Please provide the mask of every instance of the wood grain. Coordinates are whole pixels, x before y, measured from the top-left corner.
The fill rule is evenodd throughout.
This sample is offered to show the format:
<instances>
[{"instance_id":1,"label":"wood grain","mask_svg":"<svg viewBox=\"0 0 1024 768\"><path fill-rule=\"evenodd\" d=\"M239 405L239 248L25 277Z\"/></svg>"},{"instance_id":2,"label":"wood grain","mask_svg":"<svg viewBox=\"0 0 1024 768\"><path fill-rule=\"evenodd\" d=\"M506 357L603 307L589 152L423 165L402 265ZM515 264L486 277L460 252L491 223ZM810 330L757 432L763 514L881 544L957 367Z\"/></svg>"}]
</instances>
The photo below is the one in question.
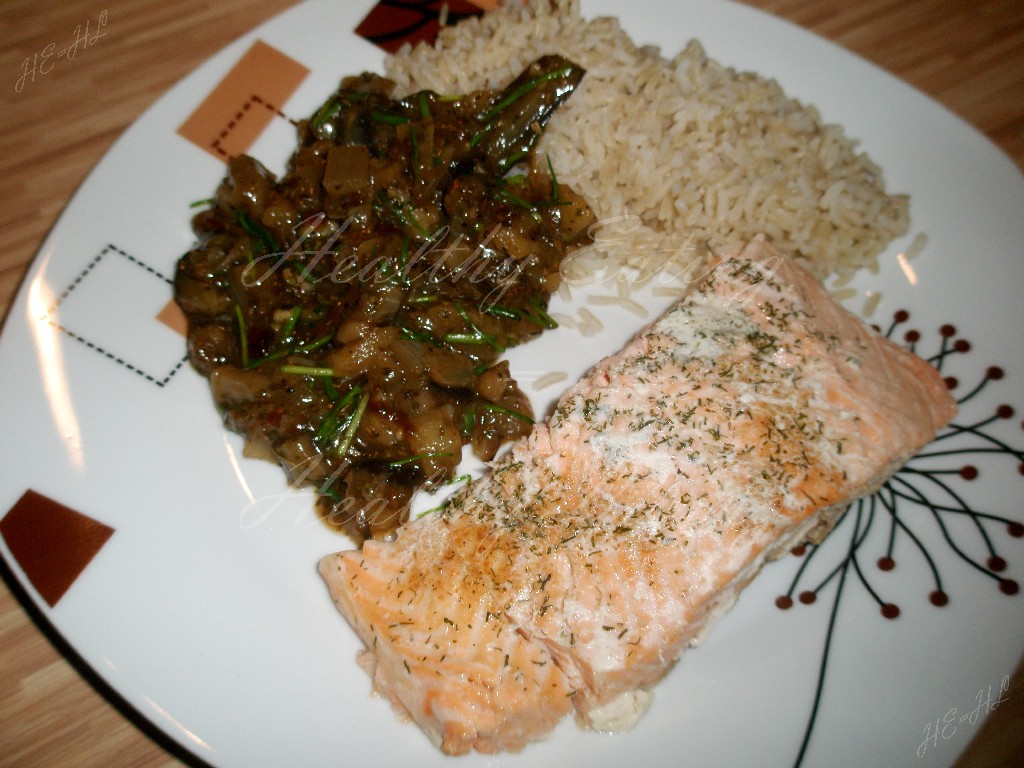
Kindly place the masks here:
<instances>
[{"instance_id":1,"label":"wood grain","mask_svg":"<svg viewBox=\"0 0 1024 768\"><path fill-rule=\"evenodd\" d=\"M0 9L0 174L0 317L5 313L37 248L78 185L124 129L170 86L239 35L293 4L290 0L220 0L216 2L151 0L65 1L5 0ZM1024 168L1024 4L1019 0L859 0L749 0L752 4L810 29L854 51L924 91L977 127ZM139 729L82 678L38 628L7 587L0 585L0 766L168 768L183 763ZM960 759L959 768L1011 768L1024 752L1024 675L1019 669L1005 704L999 708ZM22 67L53 43L59 48L73 41L75 28L90 22L93 31L105 11L104 37L31 80Z\"/></svg>"}]
</instances>

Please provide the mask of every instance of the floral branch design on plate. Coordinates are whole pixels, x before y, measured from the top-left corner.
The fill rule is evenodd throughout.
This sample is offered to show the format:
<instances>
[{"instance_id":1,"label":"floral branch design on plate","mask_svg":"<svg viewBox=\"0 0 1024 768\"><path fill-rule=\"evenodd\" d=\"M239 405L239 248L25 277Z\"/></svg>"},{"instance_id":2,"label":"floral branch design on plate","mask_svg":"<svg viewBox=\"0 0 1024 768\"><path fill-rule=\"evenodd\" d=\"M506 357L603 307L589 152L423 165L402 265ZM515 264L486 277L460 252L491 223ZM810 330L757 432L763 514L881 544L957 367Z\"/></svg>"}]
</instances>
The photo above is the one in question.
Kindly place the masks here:
<instances>
[{"instance_id":1,"label":"floral branch design on plate","mask_svg":"<svg viewBox=\"0 0 1024 768\"><path fill-rule=\"evenodd\" d=\"M907 463L875 493L850 504L828 538L846 536L845 554L814 584L810 577L812 563L819 566L821 545L809 544L795 548L792 553L802 558L786 593L776 598L775 605L785 611L794 606L794 595L801 604L812 605L827 586L835 583L812 706L793 768L801 766L809 746L822 699L838 612L848 581L856 580L877 604L884 619L894 620L900 615L900 606L886 597L873 581L869 563L882 572L894 571L897 565L896 550L901 544L901 558L920 558L928 567L934 587L926 597L934 607L944 607L953 599L942 577L942 557L952 555L992 582L1006 596L1018 595L1019 582L1004 575L1008 563L997 536L1024 537L1024 522L972 506L957 486L982 480L982 471L972 462L983 456L1014 463L1018 474L1024 475L1024 448L1014 446L999 436L1000 422L1015 418L1015 409L1009 404L990 405L1005 374L1002 368L990 365L970 387L962 387L959 378L948 374L951 358L971 352L971 344L950 324L938 328L938 350L929 356L918 348L924 344L921 331L911 328L903 330L911 316L906 310L898 310L884 335L895 340L899 331L910 350L926 358L942 375L949 390L966 392L958 396L959 416L936 436L932 443ZM935 526L949 551L936 553L921 534L925 526ZM879 552L877 536L868 541L868 534L877 526L886 526L885 547ZM971 548L985 552L982 556L970 553Z\"/></svg>"}]
</instances>

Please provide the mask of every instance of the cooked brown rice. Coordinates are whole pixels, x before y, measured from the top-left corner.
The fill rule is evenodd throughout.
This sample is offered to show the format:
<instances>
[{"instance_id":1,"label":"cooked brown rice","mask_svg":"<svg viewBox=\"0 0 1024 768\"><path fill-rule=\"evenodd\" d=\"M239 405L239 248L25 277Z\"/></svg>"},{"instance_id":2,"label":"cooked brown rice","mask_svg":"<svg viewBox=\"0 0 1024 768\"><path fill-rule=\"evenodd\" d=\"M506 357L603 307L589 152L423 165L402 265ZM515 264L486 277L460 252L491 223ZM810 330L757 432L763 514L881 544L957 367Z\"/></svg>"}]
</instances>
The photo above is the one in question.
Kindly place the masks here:
<instances>
[{"instance_id":1,"label":"cooked brown rice","mask_svg":"<svg viewBox=\"0 0 1024 768\"><path fill-rule=\"evenodd\" d=\"M764 232L777 247L798 255L819 277L842 276L866 266L874 268L877 255L908 228L908 198L885 193L881 171L838 126L823 124L816 109L789 98L775 81L730 69L709 58L697 40L688 42L674 58L663 57L657 48L636 45L613 18L583 19L574 0L554 0L522 6L516 3L442 30L435 45L405 48L387 61L387 73L405 94L425 87L448 94L504 85L541 53L562 53L588 70L580 88L555 114L540 145L538 157L548 154L559 177L585 195L604 225L596 231L598 242L588 266L661 267L674 261L681 270L708 247L720 252Z\"/></svg>"},{"instance_id":2,"label":"cooked brown rice","mask_svg":"<svg viewBox=\"0 0 1024 768\"><path fill-rule=\"evenodd\" d=\"M559 383L563 382L568 378L568 374L563 371L553 371L544 374L536 379L533 385L534 389L541 390Z\"/></svg>"}]
</instances>

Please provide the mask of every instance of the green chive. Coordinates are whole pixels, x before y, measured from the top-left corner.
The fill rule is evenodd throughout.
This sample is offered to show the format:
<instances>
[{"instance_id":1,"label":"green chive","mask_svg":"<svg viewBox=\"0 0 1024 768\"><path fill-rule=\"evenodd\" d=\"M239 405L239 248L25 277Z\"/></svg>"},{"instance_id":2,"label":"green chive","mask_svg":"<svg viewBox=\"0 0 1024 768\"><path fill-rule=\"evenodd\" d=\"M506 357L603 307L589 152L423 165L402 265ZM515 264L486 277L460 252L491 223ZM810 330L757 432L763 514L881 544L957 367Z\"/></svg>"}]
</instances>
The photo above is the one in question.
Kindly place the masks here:
<instances>
[{"instance_id":1,"label":"green chive","mask_svg":"<svg viewBox=\"0 0 1024 768\"><path fill-rule=\"evenodd\" d=\"M237 211L236 219L238 223L246 233L258 239L264 247L266 253L276 253L280 250L275 239L268 231L242 211Z\"/></svg>"},{"instance_id":2,"label":"green chive","mask_svg":"<svg viewBox=\"0 0 1024 768\"><path fill-rule=\"evenodd\" d=\"M242 308L239 304L235 304L234 307L235 314L239 329L240 351L243 368L248 367L249 363L248 336L248 332Z\"/></svg>"},{"instance_id":3,"label":"green chive","mask_svg":"<svg viewBox=\"0 0 1024 768\"><path fill-rule=\"evenodd\" d=\"M332 487L333 480L330 479L317 490L320 494L327 497L336 503L342 503L343 497Z\"/></svg>"},{"instance_id":4,"label":"green chive","mask_svg":"<svg viewBox=\"0 0 1024 768\"><path fill-rule=\"evenodd\" d=\"M499 163L499 170L504 171L514 166L523 159L528 156L528 152L522 151L501 159Z\"/></svg>"},{"instance_id":5,"label":"green chive","mask_svg":"<svg viewBox=\"0 0 1024 768\"><path fill-rule=\"evenodd\" d=\"M340 443L336 449L336 453L340 456L344 456L348 451L356 433L369 400L369 392L363 392L356 405L352 415L349 419Z\"/></svg>"},{"instance_id":6,"label":"green chive","mask_svg":"<svg viewBox=\"0 0 1024 768\"><path fill-rule=\"evenodd\" d=\"M531 425L535 423L533 419L527 415L509 408L492 403L485 402L481 404L484 409L509 416Z\"/></svg>"},{"instance_id":7,"label":"green chive","mask_svg":"<svg viewBox=\"0 0 1024 768\"><path fill-rule=\"evenodd\" d=\"M243 367L247 369L254 369L268 362L280 359L292 353L292 350L287 349L283 349L248 362Z\"/></svg>"},{"instance_id":8,"label":"green chive","mask_svg":"<svg viewBox=\"0 0 1024 768\"><path fill-rule=\"evenodd\" d=\"M340 396L339 392L336 386L334 385L332 377L325 377L321 379L323 385L324 393L332 403L337 402Z\"/></svg>"},{"instance_id":9,"label":"green chive","mask_svg":"<svg viewBox=\"0 0 1024 768\"><path fill-rule=\"evenodd\" d=\"M402 125L407 124L410 122L409 118L395 115L391 115L374 109L371 113L371 118L376 122L392 125Z\"/></svg>"},{"instance_id":10,"label":"green chive","mask_svg":"<svg viewBox=\"0 0 1024 768\"><path fill-rule=\"evenodd\" d=\"M403 238L399 259L399 272L405 275L406 279L408 278L407 271L409 256L409 251L410 241L408 237Z\"/></svg>"},{"instance_id":11,"label":"green chive","mask_svg":"<svg viewBox=\"0 0 1024 768\"><path fill-rule=\"evenodd\" d=\"M559 194L559 183L549 154L546 154L546 160L548 168L552 181L552 203L558 205L560 201Z\"/></svg>"},{"instance_id":12,"label":"green chive","mask_svg":"<svg viewBox=\"0 0 1024 768\"><path fill-rule=\"evenodd\" d=\"M398 325L401 340L413 340L422 342L434 346L441 346L441 342L430 334L414 330L403 325Z\"/></svg>"},{"instance_id":13,"label":"green chive","mask_svg":"<svg viewBox=\"0 0 1024 768\"><path fill-rule=\"evenodd\" d=\"M483 312L499 317L512 320L517 320L522 319L523 314L520 310L499 305L490 305L482 309Z\"/></svg>"},{"instance_id":14,"label":"green chive","mask_svg":"<svg viewBox=\"0 0 1024 768\"><path fill-rule=\"evenodd\" d=\"M195 208L203 206L212 206L216 202L214 198L206 198L208 199L197 200L189 204L189 208Z\"/></svg>"},{"instance_id":15,"label":"green chive","mask_svg":"<svg viewBox=\"0 0 1024 768\"><path fill-rule=\"evenodd\" d=\"M444 341L451 344L489 344L488 340L477 334L459 333L447 333L443 338Z\"/></svg>"},{"instance_id":16,"label":"green chive","mask_svg":"<svg viewBox=\"0 0 1024 768\"><path fill-rule=\"evenodd\" d=\"M548 329L554 329L558 327L558 323L546 312L542 304L537 298L529 300L534 313L539 317L541 326Z\"/></svg>"},{"instance_id":17,"label":"green chive","mask_svg":"<svg viewBox=\"0 0 1024 768\"><path fill-rule=\"evenodd\" d=\"M295 349L295 353L307 353L316 350L330 342L333 337L333 334L327 334L310 342L297 345Z\"/></svg>"},{"instance_id":18,"label":"green chive","mask_svg":"<svg viewBox=\"0 0 1024 768\"><path fill-rule=\"evenodd\" d=\"M344 420L339 422L338 415L353 404L363 391L362 386L356 385L346 392L345 396L334 405L319 427L314 435L314 442L319 446L323 447L329 445L348 422ZM325 378L325 382L330 380Z\"/></svg>"},{"instance_id":19,"label":"green chive","mask_svg":"<svg viewBox=\"0 0 1024 768\"><path fill-rule=\"evenodd\" d=\"M432 303L440 299L436 294L423 294L419 296L412 297L407 300L409 304L421 304Z\"/></svg>"},{"instance_id":20,"label":"green chive","mask_svg":"<svg viewBox=\"0 0 1024 768\"><path fill-rule=\"evenodd\" d=\"M532 211L535 209L534 204L527 200L506 190L502 189L497 191L493 197L498 200L510 203L516 206Z\"/></svg>"},{"instance_id":21,"label":"green chive","mask_svg":"<svg viewBox=\"0 0 1024 768\"><path fill-rule=\"evenodd\" d=\"M315 444L322 447L330 443L340 430L340 424L337 418L338 413L345 407L346 403L341 401L335 403L331 410L321 423L314 435L313 439Z\"/></svg>"},{"instance_id":22,"label":"green chive","mask_svg":"<svg viewBox=\"0 0 1024 768\"><path fill-rule=\"evenodd\" d=\"M428 238L430 233L407 211L413 206L410 201L404 201L400 206L382 189L375 198L374 203L379 209L382 208L390 212L403 226L412 227Z\"/></svg>"},{"instance_id":23,"label":"green chive","mask_svg":"<svg viewBox=\"0 0 1024 768\"><path fill-rule=\"evenodd\" d=\"M419 169L419 151L416 133L414 128L411 125L409 131L410 136L412 172L414 180L418 182L420 180Z\"/></svg>"},{"instance_id":24,"label":"green chive","mask_svg":"<svg viewBox=\"0 0 1024 768\"><path fill-rule=\"evenodd\" d=\"M332 117L340 111L341 105L336 96L332 95L317 111L311 119L310 123L315 128L319 128Z\"/></svg>"},{"instance_id":25,"label":"green chive","mask_svg":"<svg viewBox=\"0 0 1024 768\"><path fill-rule=\"evenodd\" d=\"M301 315L302 310L301 305L296 305L291 311L288 319L283 326L279 334L279 341L283 342L287 342L290 338L296 327Z\"/></svg>"},{"instance_id":26,"label":"green chive","mask_svg":"<svg viewBox=\"0 0 1024 768\"><path fill-rule=\"evenodd\" d=\"M327 344L333 338L331 333L310 342L301 343L292 347L286 347L275 351L255 360L249 361L244 367L251 369L258 367L268 362L274 361L293 354L304 354L314 351Z\"/></svg>"},{"instance_id":27,"label":"green chive","mask_svg":"<svg viewBox=\"0 0 1024 768\"><path fill-rule=\"evenodd\" d=\"M496 339L480 330L474 323L460 303L456 302L455 305L457 312L470 328L474 334L447 334L444 339L453 343L482 343L490 346L500 352L505 350L505 347L500 344Z\"/></svg>"},{"instance_id":28,"label":"green chive","mask_svg":"<svg viewBox=\"0 0 1024 768\"><path fill-rule=\"evenodd\" d=\"M430 237L430 233L415 217L412 212L412 203L408 201L402 206L409 210L407 215L413 226L417 231L425 237Z\"/></svg>"},{"instance_id":29,"label":"green chive","mask_svg":"<svg viewBox=\"0 0 1024 768\"><path fill-rule=\"evenodd\" d=\"M387 467L396 468L407 464L417 462L424 459L438 458L451 456L451 453L445 452L427 452L389 462L388 461Z\"/></svg>"},{"instance_id":30,"label":"green chive","mask_svg":"<svg viewBox=\"0 0 1024 768\"><path fill-rule=\"evenodd\" d=\"M319 367L300 365L282 365L279 369L281 373L317 377L333 377L334 373L333 369L329 367Z\"/></svg>"},{"instance_id":31,"label":"green chive","mask_svg":"<svg viewBox=\"0 0 1024 768\"><path fill-rule=\"evenodd\" d=\"M440 504L435 506L427 509L417 514L416 518L418 519L424 517L429 514L436 512L441 511L447 507L448 503L449 502L445 501Z\"/></svg>"},{"instance_id":32,"label":"green chive","mask_svg":"<svg viewBox=\"0 0 1024 768\"><path fill-rule=\"evenodd\" d=\"M462 437L467 437L471 434L476 423L476 412L474 408L465 412L462 417L462 422L460 428L460 433Z\"/></svg>"}]
</instances>

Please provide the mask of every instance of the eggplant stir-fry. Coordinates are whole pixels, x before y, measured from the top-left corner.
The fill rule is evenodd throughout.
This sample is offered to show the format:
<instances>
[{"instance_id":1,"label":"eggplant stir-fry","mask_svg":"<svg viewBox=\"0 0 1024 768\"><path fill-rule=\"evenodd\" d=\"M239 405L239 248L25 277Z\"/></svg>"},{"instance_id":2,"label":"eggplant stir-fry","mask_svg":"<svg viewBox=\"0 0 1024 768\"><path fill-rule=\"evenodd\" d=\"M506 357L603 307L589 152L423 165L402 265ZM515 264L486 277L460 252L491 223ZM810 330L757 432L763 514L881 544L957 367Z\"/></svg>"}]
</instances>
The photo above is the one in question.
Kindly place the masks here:
<instances>
[{"instance_id":1,"label":"eggplant stir-fry","mask_svg":"<svg viewBox=\"0 0 1024 768\"><path fill-rule=\"evenodd\" d=\"M280 180L249 156L232 157L224 181L192 221L199 243L178 261L174 296L187 317L190 363L207 378L227 426L245 436L245 454L281 463L293 484L314 486L321 516L357 539L388 537L408 516L414 491L453 483L464 445L486 461L505 443L527 433L534 418L528 401L511 376L502 352L556 325L546 310L565 254L588 244L593 215L580 196L560 182L548 159L533 151L547 120L580 82L583 70L559 56L546 56L531 64L507 89L450 97L425 90L401 100L391 99L392 82L371 74L349 78L311 118L298 123L298 146Z\"/></svg>"}]
</instances>

